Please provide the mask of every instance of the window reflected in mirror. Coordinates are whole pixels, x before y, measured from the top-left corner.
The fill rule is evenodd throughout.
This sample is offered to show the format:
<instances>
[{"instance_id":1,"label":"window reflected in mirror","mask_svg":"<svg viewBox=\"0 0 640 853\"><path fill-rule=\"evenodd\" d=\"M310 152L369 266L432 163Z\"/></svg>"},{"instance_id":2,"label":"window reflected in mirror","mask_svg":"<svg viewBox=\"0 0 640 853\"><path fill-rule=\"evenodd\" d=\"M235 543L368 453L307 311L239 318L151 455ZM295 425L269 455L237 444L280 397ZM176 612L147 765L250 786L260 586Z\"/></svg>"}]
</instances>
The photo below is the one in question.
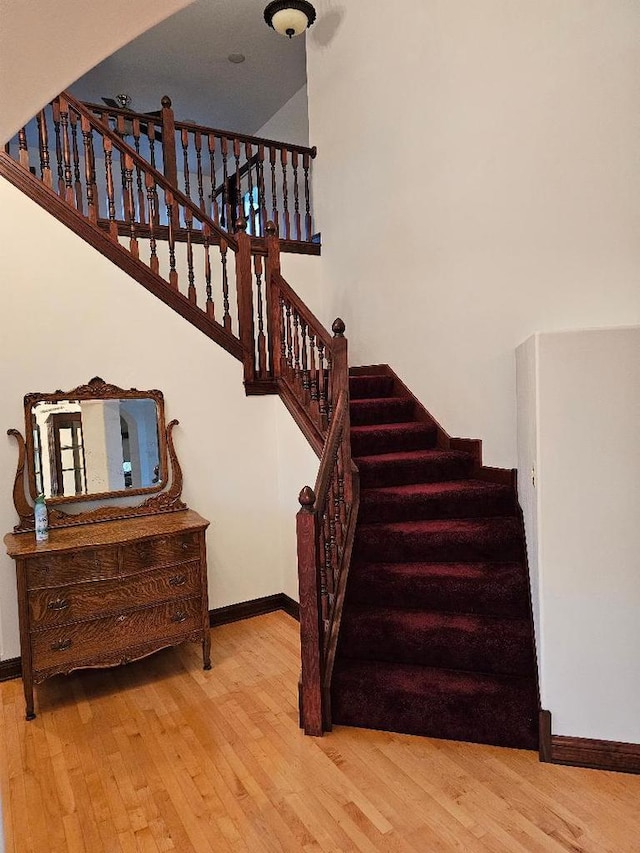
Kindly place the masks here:
<instances>
[{"instance_id":1,"label":"window reflected in mirror","mask_svg":"<svg viewBox=\"0 0 640 853\"><path fill-rule=\"evenodd\" d=\"M33 468L36 492L51 498L69 497L157 488L162 478L161 463L161 446L158 432L159 414L156 400L144 397L123 399L103 399L39 401L31 406L31 418L33 445Z\"/></svg>"}]
</instances>

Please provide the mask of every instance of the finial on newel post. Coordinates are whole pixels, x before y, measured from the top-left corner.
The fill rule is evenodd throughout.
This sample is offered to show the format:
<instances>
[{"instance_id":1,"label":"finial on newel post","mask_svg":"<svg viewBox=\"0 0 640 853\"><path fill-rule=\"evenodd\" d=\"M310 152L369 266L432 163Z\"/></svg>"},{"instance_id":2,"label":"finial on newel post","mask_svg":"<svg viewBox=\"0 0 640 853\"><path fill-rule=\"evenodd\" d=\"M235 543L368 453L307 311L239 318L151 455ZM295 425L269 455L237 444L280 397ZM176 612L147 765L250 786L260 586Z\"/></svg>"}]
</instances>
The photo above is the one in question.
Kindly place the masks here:
<instances>
[{"instance_id":1,"label":"finial on newel post","mask_svg":"<svg viewBox=\"0 0 640 853\"><path fill-rule=\"evenodd\" d=\"M334 334L334 337L343 337L346 327L344 321L339 317L334 320L332 326L332 330Z\"/></svg>"}]
</instances>

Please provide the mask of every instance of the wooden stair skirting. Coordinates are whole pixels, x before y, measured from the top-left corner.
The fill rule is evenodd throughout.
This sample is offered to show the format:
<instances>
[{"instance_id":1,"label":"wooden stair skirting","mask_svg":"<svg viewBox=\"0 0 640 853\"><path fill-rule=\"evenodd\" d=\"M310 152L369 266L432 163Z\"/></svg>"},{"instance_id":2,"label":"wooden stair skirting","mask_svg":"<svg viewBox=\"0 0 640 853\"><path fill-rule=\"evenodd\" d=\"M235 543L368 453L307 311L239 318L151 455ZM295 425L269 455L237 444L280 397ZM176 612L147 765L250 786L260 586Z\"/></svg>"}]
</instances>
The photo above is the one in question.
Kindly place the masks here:
<instances>
[{"instance_id":1,"label":"wooden stair skirting","mask_svg":"<svg viewBox=\"0 0 640 853\"><path fill-rule=\"evenodd\" d=\"M283 611L293 618L299 621L299 603L284 593L278 593L272 595L209 610L210 627L215 627L277 611ZM19 657L15 657L0 662L0 682L6 681L21 677L21 661Z\"/></svg>"}]
</instances>

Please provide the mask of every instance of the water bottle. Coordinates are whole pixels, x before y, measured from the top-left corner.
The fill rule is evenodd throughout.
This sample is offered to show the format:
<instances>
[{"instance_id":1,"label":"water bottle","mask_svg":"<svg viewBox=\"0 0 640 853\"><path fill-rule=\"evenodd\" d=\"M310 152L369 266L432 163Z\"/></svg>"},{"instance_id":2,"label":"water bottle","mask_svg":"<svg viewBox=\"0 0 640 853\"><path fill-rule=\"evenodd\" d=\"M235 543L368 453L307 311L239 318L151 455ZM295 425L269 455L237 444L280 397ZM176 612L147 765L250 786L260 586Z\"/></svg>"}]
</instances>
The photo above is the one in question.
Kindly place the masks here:
<instances>
[{"instance_id":1,"label":"water bottle","mask_svg":"<svg viewBox=\"0 0 640 853\"><path fill-rule=\"evenodd\" d=\"M34 507L35 527L35 536L36 542L44 542L48 540L48 515L44 495L40 494L36 499Z\"/></svg>"}]
</instances>

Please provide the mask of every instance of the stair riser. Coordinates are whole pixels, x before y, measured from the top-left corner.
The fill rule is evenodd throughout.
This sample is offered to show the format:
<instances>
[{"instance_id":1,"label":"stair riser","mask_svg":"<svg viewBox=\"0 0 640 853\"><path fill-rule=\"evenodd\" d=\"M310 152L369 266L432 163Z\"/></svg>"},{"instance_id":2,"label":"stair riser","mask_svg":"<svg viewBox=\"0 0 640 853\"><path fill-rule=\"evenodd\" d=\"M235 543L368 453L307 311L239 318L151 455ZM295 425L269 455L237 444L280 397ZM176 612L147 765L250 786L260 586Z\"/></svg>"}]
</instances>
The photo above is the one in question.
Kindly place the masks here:
<instances>
[{"instance_id":1,"label":"stair riser","mask_svg":"<svg viewBox=\"0 0 640 853\"><path fill-rule=\"evenodd\" d=\"M412 419L414 407L413 402L404 398L389 399L382 402L370 403L366 401L352 401L350 408L350 417L352 426L407 422Z\"/></svg>"},{"instance_id":2,"label":"stair riser","mask_svg":"<svg viewBox=\"0 0 640 853\"><path fill-rule=\"evenodd\" d=\"M409 690L393 689L380 689L364 691L340 679L335 679L332 704L332 719L334 724L356 726L423 736L533 750L537 749L537 717L531 712L538 706L534 688L518 691L508 688L487 696L469 692L465 696L433 693L423 696L417 696Z\"/></svg>"},{"instance_id":3,"label":"stair riser","mask_svg":"<svg viewBox=\"0 0 640 853\"><path fill-rule=\"evenodd\" d=\"M350 611L342 623L340 656L344 659L367 660L523 677L533 674L534 663L530 645L529 628L527 621L442 617L434 622L425 620L422 615L405 611L365 612Z\"/></svg>"},{"instance_id":4,"label":"stair riser","mask_svg":"<svg viewBox=\"0 0 640 853\"><path fill-rule=\"evenodd\" d=\"M519 561L523 557L521 541L515 536L501 536L494 532L483 537L472 535L446 533L412 534L391 533L385 528L374 526L357 529L353 558L362 562L446 562Z\"/></svg>"},{"instance_id":5,"label":"stair riser","mask_svg":"<svg viewBox=\"0 0 640 853\"><path fill-rule=\"evenodd\" d=\"M471 476L473 468L473 461L467 457L453 458L445 456L422 460L392 461L380 460L373 463L356 458L356 464L359 468L361 488L379 488L387 486L440 482L463 479Z\"/></svg>"},{"instance_id":6,"label":"stair riser","mask_svg":"<svg viewBox=\"0 0 640 853\"><path fill-rule=\"evenodd\" d=\"M352 432L351 439L352 456L363 456L397 452L409 451L435 448L437 440L437 428L426 426L422 429L401 431L396 430L385 433L383 429L376 433L365 435L359 435Z\"/></svg>"},{"instance_id":7,"label":"stair riser","mask_svg":"<svg viewBox=\"0 0 640 853\"><path fill-rule=\"evenodd\" d=\"M415 495L403 496L390 495L383 498L377 495L367 495L365 490L361 497L359 519L361 523L390 522L388 523L417 520L492 517L501 516L511 516L515 514L515 502L509 494L502 494L487 496L478 496L466 494L450 494L446 496Z\"/></svg>"},{"instance_id":8,"label":"stair riser","mask_svg":"<svg viewBox=\"0 0 640 853\"><path fill-rule=\"evenodd\" d=\"M352 565L347 592L347 605L383 606L439 612L478 614L504 616L528 617L528 591L524 576L503 579L498 575L495 583L491 584L485 579L429 577L368 572Z\"/></svg>"},{"instance_id":9,"label":"stair riser","mask_svg":"<svg viewBox=\"0 0 640 853\"><path fill-rule=\"evenodd\" d=\"M351 399L379 398L393 396L394 377L382 376L362 376L360 377L350 377L349 384L350 395Z\"/></svg>"}]
</instances>

